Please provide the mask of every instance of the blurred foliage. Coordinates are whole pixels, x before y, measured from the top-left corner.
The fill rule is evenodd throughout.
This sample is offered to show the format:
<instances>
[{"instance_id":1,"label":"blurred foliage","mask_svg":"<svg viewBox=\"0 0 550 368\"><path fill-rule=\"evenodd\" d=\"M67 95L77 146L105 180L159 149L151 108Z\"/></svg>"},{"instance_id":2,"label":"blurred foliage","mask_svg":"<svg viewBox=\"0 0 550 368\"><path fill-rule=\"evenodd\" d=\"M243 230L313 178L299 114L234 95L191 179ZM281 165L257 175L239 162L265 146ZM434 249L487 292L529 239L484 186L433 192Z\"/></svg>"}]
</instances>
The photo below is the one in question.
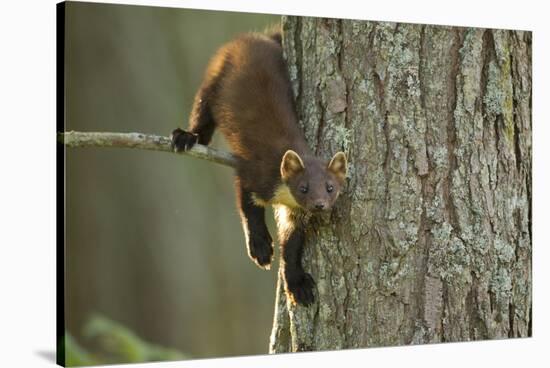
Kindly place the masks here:
<instances>
[{"instance_id":1,"label":"blurred foliage","mask_svg":"<svg viewBox=\"0 0 550 368\"><path fill-rule=\"evenodd\" d=\"M63 341L62 341L64 353L64 360L65 366L79 366L96 365L101 364L99 360L94 359L85 349L80 346L72 336L68 333L66 333Z\"/></svg>"},{"instance_id":2,"label":"blurred foliage","mask_svg":"<svg viewBox=\"0 0 550 368\"><path fill-rule=\"evenodd\" d=\"M65 250L67 331L79 342L87 341L83 333L88 317L95 311L121 323L147 341L176 348L198 358L267 353L274 306L277 264L268 272L258 269L248 258L233 189L233 173L231 169L196 159L157 152L103 148L66 149L65 202L66 225ZM191 105L209 59L218 47L242 32L261 31L280 21L281 16L141 6L67 2L66 9L65 91L66 95L65 130L139 132L167 135L177 126L186 127ZM212 145L226 149L224 141L216 134ZM272 216L268 215L271 228L274 235Z\"/></svg>"},{"instance_id":3,"label":"blurred foliage","mask_svg":"<svg viewBox=\"0 0 550 368\"><path fill-rule=\"evenodd\" d=\"M96 314L91 317L84 327L83 335L86 344L93 347L88 351L78 344L72 335L67 332L65 336L65 362L67 366L80 366L106 364L146 362L188 359L190 357L174 349L170 349L146 342L139 338L136 334L126 327L101 315Z\"/></svg>"}]
</instances>

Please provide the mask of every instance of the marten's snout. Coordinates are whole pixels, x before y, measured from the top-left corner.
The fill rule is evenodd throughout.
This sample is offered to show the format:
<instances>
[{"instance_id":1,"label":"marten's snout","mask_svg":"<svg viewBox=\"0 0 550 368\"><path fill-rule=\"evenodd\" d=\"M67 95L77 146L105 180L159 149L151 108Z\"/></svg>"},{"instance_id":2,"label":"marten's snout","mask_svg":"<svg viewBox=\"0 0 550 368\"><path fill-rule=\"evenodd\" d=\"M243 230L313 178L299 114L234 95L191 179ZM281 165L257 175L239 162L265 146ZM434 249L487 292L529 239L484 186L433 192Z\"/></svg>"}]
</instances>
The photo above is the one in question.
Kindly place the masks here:
<instances>
[{"instance_id":1,"label":"marten's snout","mask_svg":"<svg viewBox=\"0 0 550 368\"><path fill-rule=\"evenodd\" d=\"M318 212L330 210L331 206L329 201L325 199L320 199L313 201L310 206L310 210L314 212Z\"/></svg>"}]
</instances>

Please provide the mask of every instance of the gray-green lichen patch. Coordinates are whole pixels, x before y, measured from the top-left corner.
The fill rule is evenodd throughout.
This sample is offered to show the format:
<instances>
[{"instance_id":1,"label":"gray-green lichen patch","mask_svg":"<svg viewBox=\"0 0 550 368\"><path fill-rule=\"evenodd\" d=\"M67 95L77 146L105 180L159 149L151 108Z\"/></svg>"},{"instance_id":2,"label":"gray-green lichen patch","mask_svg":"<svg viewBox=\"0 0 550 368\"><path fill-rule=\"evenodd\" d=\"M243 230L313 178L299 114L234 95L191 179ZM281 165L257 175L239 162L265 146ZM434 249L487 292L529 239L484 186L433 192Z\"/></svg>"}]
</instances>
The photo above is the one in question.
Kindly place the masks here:
<instances>
[{"instance_id":1,"label":"gray-green lichen patch","mask_svg":"<svg viewBox=\"0 0 550 368\"><path fill-rule=\"evenodd\" d=\"M504 104L505 96L504 92L501 87L500 78L500 70L495 62L490 62L488 70L488 75L487 90L483 99L487 113L497 115L502 113L505 109Z\"/></svg>"},{"instance_id":2,"label":"gray-green lichen patch","mask_svg":"<svg viewBox=\"0 0 550 368\"><path fill-rule=\"evenodd\" d=\"M509 271L506 269L501 267L493 274L491 279L490 286L491 291L495 294L497 303L502 305L510 297L510 293L512 289L512 280Z\"/></svg>"},{"instance_id":3,"label":"gray-green lichen patch","mask_svg":"<svg viewBox=\"0 0 550 368\"><path fill-rule=\"evenodd\" d=\"M408 88L407 90L409 97L420 97L421 94L419 82L418 78L414 75L410 74L407 77L407 84Z\"/></svg>"},{"instance_id":4,"label":"gray-green lichen patch","mask_svg":"<svg viewBox=\"0 0 550 368\"><path fill-rule=\"evenodd\" d=\"M470 276L468 270L470 266L470 254L463 240L452 234L454 230L450 223L444 222L441 225L435 226L431 229L432 239L432 245L430 251L429 275L439 277L447 282L451 284L458 284L470 281Z\"/></svg>"},{"instance_id":5,"label":"gray-green lichen patch","mask_svg":"<svg viewBox=\"0 0 550 368\"><path fill-rule=\"evenodd\" d=\"M449 154L448 149L446 146L440 145L434 148L432 152L432 161L438 169L442 169L444 170L448 169L449 162L448 159Z\"/></svg>"},{"instance_id":6,"label":"gray-green lichen patch","mask_svg":"<svg viewBox=\"0 0 550 368\"><path fill-rule=\"evenodd\" d=\"M494 241L494 247L500 261L504 263L508 263L512 261L515 255L515 249L508 243L502 240L501 238L497 237Z\"/></svg>"},{"instance_id":7,"label":"gray-green lichen patch","mask_svg":"<svg viewBox=\"0 0 550 368\"><path fill-rule=\"evenodd\" d=\"M338 125L327 131L327 139L334 143L335 147L341 147L341 150L345 152L349 152L350 146L352 142L351 138L352 134L351 130L342 125Z\"/></svg>"}]
</instances>

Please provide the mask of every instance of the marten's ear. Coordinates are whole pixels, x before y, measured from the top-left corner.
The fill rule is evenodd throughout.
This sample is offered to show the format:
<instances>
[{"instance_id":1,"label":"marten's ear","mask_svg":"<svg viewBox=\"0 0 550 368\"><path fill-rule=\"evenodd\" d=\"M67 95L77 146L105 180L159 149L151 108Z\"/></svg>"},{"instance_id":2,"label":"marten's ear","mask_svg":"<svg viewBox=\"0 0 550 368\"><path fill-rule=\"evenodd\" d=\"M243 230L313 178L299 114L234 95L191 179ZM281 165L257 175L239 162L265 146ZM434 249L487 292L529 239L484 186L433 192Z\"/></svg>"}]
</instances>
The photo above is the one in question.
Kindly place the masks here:
<instances>
[{"instance_id":1,"label":"marten's ear","mask_svg":"<svg viewBox=\"0 0 550 368\"><path fill-rule=\"evenodd\" d=\"M346 176L347 170L347 161L346 156L344 152L337 152L333 157L328 165L328 170L329 170L335 174L340 180L344 180Z\"/></svg>"},{"instance_id":2,"label":"marten's ear","mask_svg":"<svg viewBox=\"0 0 550 368\"><path fill-rule=\"evenodd\" d=\"M295 151L291 150L287 150L282 159L280 168L282 180L286 180L298 173L305 168L303 161L300 157Z\"/></svg>"}]
</instances>

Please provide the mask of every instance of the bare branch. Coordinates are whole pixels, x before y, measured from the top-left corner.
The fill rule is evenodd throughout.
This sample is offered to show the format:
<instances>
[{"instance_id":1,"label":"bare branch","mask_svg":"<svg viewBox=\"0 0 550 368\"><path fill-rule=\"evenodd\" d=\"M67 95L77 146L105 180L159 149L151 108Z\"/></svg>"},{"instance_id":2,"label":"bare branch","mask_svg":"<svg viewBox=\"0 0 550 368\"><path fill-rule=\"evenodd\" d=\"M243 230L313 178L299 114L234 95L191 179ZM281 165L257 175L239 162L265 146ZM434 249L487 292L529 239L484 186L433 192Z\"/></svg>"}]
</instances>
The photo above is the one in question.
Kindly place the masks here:
<instances>
[{"instance_id":1,"label":"bare branch","mask_svg":"<svg viewBox=\"0 0 550 368\"><path fill-rule=\"evenodd\" d=\"M171 141L169 137L159 136L140 133L122 133L100 132L81 132L72 131L58 134L57 140L69 147L107 147L130 148L159 151L170 152L174 153L171 147ZM226 166L235 167L237 160L235 156L230 153L205 146L199 144L195 144L192 149L181 153L187 155L217 163Z\"/></svg>"}]
</instances>

